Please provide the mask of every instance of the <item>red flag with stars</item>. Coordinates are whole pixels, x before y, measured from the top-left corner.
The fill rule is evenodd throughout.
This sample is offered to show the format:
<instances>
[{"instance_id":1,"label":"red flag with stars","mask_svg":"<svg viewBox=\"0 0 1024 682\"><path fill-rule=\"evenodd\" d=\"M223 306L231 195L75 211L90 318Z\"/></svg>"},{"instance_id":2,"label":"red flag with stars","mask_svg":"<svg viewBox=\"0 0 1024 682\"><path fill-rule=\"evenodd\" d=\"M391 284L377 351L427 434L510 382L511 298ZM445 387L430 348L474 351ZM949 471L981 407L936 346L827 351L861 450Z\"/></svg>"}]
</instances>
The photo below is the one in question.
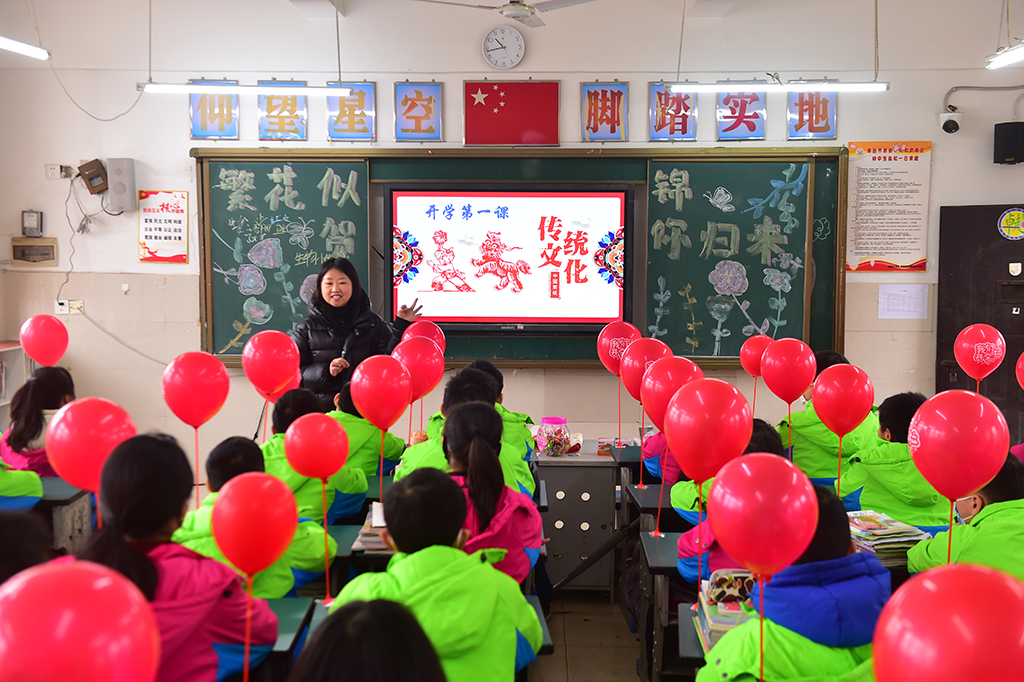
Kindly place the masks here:
<instances>
[{"instance_id":1,"label":"red flag with stars","mask_svg":"<svg viewBox=\"0 0 1024 682\"><path fill-rule=\"evenodd\" d=\"M484 81L464 81L465 124L464 141L465 145L559 145L559 81L520 81L506 82Z\"/></svg>"}]
</instances>

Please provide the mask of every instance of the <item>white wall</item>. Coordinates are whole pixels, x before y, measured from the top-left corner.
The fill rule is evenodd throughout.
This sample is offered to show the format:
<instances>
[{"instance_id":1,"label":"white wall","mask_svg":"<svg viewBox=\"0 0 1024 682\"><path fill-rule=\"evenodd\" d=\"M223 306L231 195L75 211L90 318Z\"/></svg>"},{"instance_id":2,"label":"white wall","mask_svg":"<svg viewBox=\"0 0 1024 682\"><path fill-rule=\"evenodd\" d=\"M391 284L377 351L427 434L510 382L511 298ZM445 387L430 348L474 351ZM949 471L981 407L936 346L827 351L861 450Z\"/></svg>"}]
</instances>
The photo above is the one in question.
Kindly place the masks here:
<instances>
[{"instance_id":1,"label":"white wall","mask_svg":"<svg viewBox=\"0 0 1024 682\"><path fill-rule=\"evenodd\" d=\"M962 132L947 136L934 123L945 92L954 85L1016 85L1022 70L984 71L982 58L994 50L1001 4L998 0L921 2L898 0L880 3L880 79L892 82L889 93L840 96L837 145L854 140L933 140L928 273L849 275L846 324L848 357L871 373L879 398L901 390L934 391L934 305L923 322L877 320L877 283L929 282L934 303L939 205L1017 202L1024 168L991 164L992 124L1011 119L1016 92L957 93L953 99L965 116ZM528 45L523 63L511 72L496 73L484 64L478 45L488 28L507 22L495 13L403 0L344 0L341 27L344 78L375 80L379 85L380 139L387 140L394 80L435 78L445 84L445 142L438 147L461 146L461 80L474 78L559 79L563 84L561 127L563 147L594 147L580 143L579 81L619 79L631 82L632 147L645 147L646 82L676 77L681 15L675 0L603 0L543 14L547 27L523 30ZM71 228L64 216L68 182L44 179L44 163L76 164L90 158L134 157L138 188L190 191L192 244L197 234L195 182L185 96L144 95L132 111L112 122L95 121L70 102L47 65L0 53L0 89L5 95L0 112L0 241L19 233L21 209L43 210L46 235L59 238L60 267L40 270L14 267L2 260L0 310L7 337L13 337L25 316L48 311L69 266ZM683 76L693 80L746 79L777 71L785 78L827 76L851 80L872 78L874 17L872 2L824 3L805 0L738 0L725 18L687 18L682 53ZM228 76L253 84L258 77L303 78L317 84L337 77L333 20L308 19L287 0L157 1L153 2L152 77L159 81ZM198 346L198 258L185 265L139 264L136 257L137 214L115 217L99 214L89 234L75 236L74 269L60 297L84 300L88 315L129 344L162 361ZM41 43L53 52L53 65L70 94L93 115L110 118L130 107L148 73L147 16L145 2L34 0ZM82 318L67 318L73 341L66 360L73 367L81 395L104 395L123 403L144 429L164 429L190 442L191 434L163 406L159 389L162 366L132 353ZM615 379L603 371L553 369L506 372L507 404L535 415L563 414L589 437L614 433L616 417ZM261 402L242 377L237 377L225 410L202 432L201 450L234 433L252 434ZM18 40L36 42L25 3L0 3L0 33ZM311 97L310 142L285 145L306 148L326 147L323 102ZM786 145L780 94L770 98L767 147ZM714 146L713 94L701 98L697 145ZM222 146L256 147L255 102L242 99L242 140ZM777 420L786 408L764 390L758 392L758 415ZM751 379L726 371L720 374L751 396ZM99 211L98 199L79 191L85 211ZM624 397L624 416L635 424L637 404ZM82 214L71 199L69 213L76 226ZM384 140L377 147L401 147Z\"/></svg>"}]
</instances>

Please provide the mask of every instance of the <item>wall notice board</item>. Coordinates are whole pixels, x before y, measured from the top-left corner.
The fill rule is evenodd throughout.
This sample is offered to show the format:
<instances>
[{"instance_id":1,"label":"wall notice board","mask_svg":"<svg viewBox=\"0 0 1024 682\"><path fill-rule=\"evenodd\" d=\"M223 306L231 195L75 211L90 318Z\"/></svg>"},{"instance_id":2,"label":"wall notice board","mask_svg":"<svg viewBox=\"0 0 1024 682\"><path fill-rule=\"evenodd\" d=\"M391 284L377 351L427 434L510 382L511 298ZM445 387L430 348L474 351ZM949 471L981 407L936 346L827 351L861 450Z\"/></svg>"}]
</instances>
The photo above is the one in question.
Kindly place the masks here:
<instances>
[{"instance_id":1,"label":"wall notice board","mask_svg":"<svg viewBox=\"0 0 1024 682\"><path fill-rule=\"evenodd\" d=\"M383 184L390 182L627 182L635 186L632 300L634 324L646 335L664 339L677 354L693 357L706 367L738 367L738 349L752 333L803 338L816 350L842 347L845 272L835 266L844 259L846 150L842 148L736 149L640 149L591 150L364 150L262 150L196 149L201 200L202 314L204 349L227 358L239 355L247 336L263 329L289 330L305 315L310 281L323 259L339 250L355 262L376 310L391 317L389 271L375 275L370 267L392 229L383 224ZM597 363L595 337L449 336L447 355L450 361L482 357L523 366L541 366L554 362L587 366Z\"/></svg>"}]
</instances>

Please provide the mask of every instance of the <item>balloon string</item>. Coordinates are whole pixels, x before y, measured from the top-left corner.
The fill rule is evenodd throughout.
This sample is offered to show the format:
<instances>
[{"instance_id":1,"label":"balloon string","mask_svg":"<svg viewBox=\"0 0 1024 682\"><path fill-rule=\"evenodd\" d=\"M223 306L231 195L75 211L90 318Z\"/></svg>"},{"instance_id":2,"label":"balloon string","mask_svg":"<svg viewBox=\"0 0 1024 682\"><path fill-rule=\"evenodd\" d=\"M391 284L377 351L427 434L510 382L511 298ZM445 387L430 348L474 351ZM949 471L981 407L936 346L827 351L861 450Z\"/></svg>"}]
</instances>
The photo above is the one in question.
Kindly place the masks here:
<instances>
[{"instance_id":1,"label":"balloon string","mask_svg":"<svg viewBox=\"0 0 1024 682\"><path fill-rule=\"evenodd\" d=\"M620 446L622 445L621 432L621 381L617 378L618 400L618 440L617 445Z\"/></svg>"},{"instance_id":2,"label":"balloon string","mask_svg":"<svg viewBox=\"0 0 1024 682\"><path fill-rule=\"evenodd\" d=\"M641 453L639 471L639 481L637 487L639 489L643 489L646 487L643 483L643 471L645 467L643 460L643 431L645 423L645 416L643 410L643 405L641 401L640 408L641 406L641 416L642 420L640 433L641 441ZM660 508L659 510L659 517L660 515Z\"/></svg>"},{"instance_id":3,"label":"balloon string","mask_svg":"<svg viewBox=\"0 0 1024 682\"><path fill-rule=\"evenodd\" d=\"M950 499L950 514L947 551L947 565L951 564L951 548L952 532L954 521L955 500Z\"/></svg>"},{"instance_id":4,"label":"balloon string","mask_svg":"<svg viewBox=\"0 0 1024 682\"><path fill-rule=\"evenodd\" d=\"M244 652L243 673L243 682L248 682L249 678L250 660L251 628L253 589L253 580L251 575L246 575L247 584L245 626Z\"/></svg>"},{"instance_id":5,"label":"balloon string","mask_svg":"<svg viewBox=\"0 0 1024 682\"><path fill-rule=\"evenodd\" d=\"M759 599L759 627L760 633L759 638L760 682L764 682L764 618L764 600L765 582L764 577L759 575L758 580L760 584Z\"/></svg>"},{"instance_id":6,"label":"balloon string","mask_svg":"<svg viewBox=\"0 0 1024 682\"><path fill-rule=\"evenodd\" d=\"M323 518L324 536L325 560L326 597L323 605L328 605L331 601L330 581L329 572L330 560L329 551L327 522L326 479L321 479L322 485Z\"/></svg>"},{"instance_id":7,"label":"balloon string","mask_svg":"<svg viewBox=\"0 0 1024 682\"><path fill-rule=\"evenodd\" d=\"M698 499L697 501L698 509L698 579L697 584L698 590L701 589L702 579L702 558L701 556L703 548L702 537L702 489L703 481L698 482Z\"/></svg>"},{"instance_id":8,"label":"balloon string","mask_svg":"<svg viewBox=\"0 0 1024 682\"><path fill-rule=\"evenodd\" d=\"M654 532L654 537L662 537L663 535L660 531L660 519L663 503L665 485L664 480L660 486L659 497L659 504L657 517L656 524L656 528ZM641 464L641 469L643 466Z\"/></svg>"},{"instance_id":9,"label":"balloon string","mask_svg":"<svg viewBox=\"0 0 1024 682\"><path fill-rule=\"evenodd\" d=\"M976 390L976 394L977 392L980 396L980 379L977 379Z\"/></svg>"},{"instance_id":10,"label":"balloon string","mask_svg":"<svg viewBox=\"0 0 1024 682\"><path fill-rule=\"evenodd\" d=\"M792 437L791 414L792 403L787 404L787 415L788 437L788 449L789 461L793 463L794 455L793 457Z\"/></svg>"},{"instance_id":11,"label":"balloon string","mask_svg":"<svg viewBox=\"0 0 1024 682\"><path fill-rule=\"evenodd\" d=\"M758 378L755 375L754 380L753 396L752 409L752 413L756 415L756 398Z\"/></svg>"},{"instance_id":12,"label":"balloon string","mask_svg":"<svg viewBox=\"0 0 1024 682\"><path fill-rule=\"evenodd\" d=\"M843 437L841 434L839 437L839 457L837 473L836 488L836 493L838 498L842 499L840 492L841 466L842 464L842 441Z\"/></svg>"},{"instance_id":13,"label":"balloon string","mask_svg":"<svg viewBox=\"0 0 1024 682\"><path fill-rule=\"evenodd\" d=\"M196 509L198 510L200 506L200 493L199 470L199 452L198 429L197 427L194 428L195 442L195 479Z\"/></svg>"},{"instance_id":14,"label":"balloon string","mask_svg":"<svg viewBox=\"0 0 1024 682\"><path fill-rule=\"evenodd\" d=\"M380 499L382 502L383 494L383 482L384 474L383 476L384 458L384 443L385 435L383 429L381 432L381 440L380 463L380 467L381 475L379 476L380 482Z\"/></svg>"}]
</instances>

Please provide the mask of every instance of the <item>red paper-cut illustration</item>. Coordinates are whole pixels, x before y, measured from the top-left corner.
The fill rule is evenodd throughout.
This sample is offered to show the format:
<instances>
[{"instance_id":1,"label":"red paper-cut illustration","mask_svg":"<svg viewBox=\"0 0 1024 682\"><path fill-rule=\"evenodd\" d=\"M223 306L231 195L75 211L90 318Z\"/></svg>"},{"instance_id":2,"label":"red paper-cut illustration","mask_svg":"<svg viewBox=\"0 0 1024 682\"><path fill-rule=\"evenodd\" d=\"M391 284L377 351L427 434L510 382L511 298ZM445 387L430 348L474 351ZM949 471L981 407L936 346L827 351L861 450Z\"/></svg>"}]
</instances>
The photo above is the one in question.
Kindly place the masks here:
<instances>
[{"instance_id":1,"label":"red paper-cut illustration","mask_svg":"<svg viewBox=\"0 0 1024 682\"><path fill-rule=\"evenodd\" d=\"M436 275L432 281L431 286L434 291L443 291L446 283L452 284L458 292L470 292L474 291L465 280L465 274L454 266L455 253L452 248L445 246L448 236L444 230L438 230L433 234L433 239L437 247L435 251L433 260L426 261Z\"/></svg>"},{"instance_id":2,"label":"red paper-cut illustration","mask_svg":"<svg viewBox=\"0 0 1024 682\"><path fill-rule=\"evenodd\" d=\"M486 274L492 274L498 277L500 281L494 288L499 291L505 289L511 282L513 294L523 291L523 285L519 277L520 274L531 274L530 265L523 260L513 262L502 259L502 255L508 251L517 250L521 247L508 247L501 241L501 232L489 232L480 247L482 258L471 260L472 264L480 269L474 275L478 278Z\"/></svg>"}]
</instances>

